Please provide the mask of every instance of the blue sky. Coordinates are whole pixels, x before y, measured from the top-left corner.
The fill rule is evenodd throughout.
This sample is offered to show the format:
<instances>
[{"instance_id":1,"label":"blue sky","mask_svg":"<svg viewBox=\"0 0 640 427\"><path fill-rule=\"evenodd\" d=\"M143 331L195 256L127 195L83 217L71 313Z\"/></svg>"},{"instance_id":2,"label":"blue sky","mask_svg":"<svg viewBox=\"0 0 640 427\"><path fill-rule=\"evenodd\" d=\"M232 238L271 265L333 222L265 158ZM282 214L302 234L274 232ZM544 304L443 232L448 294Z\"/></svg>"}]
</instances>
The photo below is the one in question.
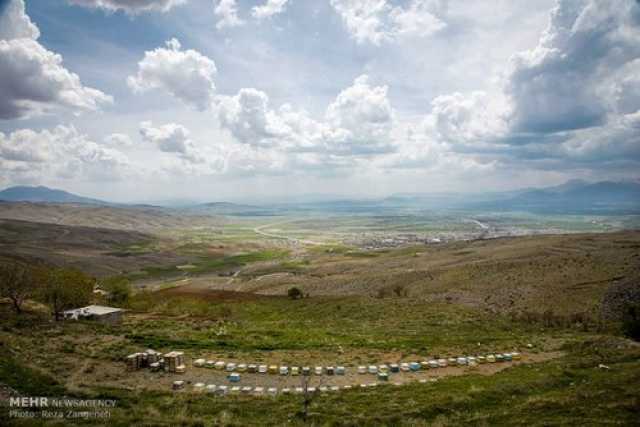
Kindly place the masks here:
<instances>
[{"instance_id":1,"label":"blue sky","mask_svg":"<svg viewBox=\"0 0 640 427\"><path fill-rule=\"evenodd\" d=\"M0 185L40 184L119 201L180 198L237 200L308 193L378 196L401 191L481 191L556 184L572 178L638 180L640 151L640 3L633 0L542 0L538 1L384 0L64 0L36 1L0 0L0 123Z\"/></svg>"}]
</instances>

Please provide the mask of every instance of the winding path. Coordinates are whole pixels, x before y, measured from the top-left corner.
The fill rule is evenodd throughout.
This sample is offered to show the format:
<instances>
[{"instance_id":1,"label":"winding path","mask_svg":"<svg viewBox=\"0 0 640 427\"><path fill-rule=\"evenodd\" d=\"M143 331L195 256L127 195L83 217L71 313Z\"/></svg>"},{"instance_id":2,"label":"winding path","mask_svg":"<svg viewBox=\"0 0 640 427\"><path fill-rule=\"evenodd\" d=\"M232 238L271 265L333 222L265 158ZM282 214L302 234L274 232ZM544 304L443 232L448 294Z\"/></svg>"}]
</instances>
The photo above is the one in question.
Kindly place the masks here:
<instances>
[{"instance_id":1,"label":"winding path","mask_svg":"<svg viewBox=\"0 0 640 427\"><path fill-rule=\"evenodd\" d=\"M296 222L298 220L287 220L274 223L262 225L254 228L253 231L257 234L267 237L271 238L288 240L296 244L317 245L323 245L324 243L319 242L311 240L301 239L283 235L280 235L263 231L263 229L270 228L279 225Z\"/></svg>"}]
</instances>

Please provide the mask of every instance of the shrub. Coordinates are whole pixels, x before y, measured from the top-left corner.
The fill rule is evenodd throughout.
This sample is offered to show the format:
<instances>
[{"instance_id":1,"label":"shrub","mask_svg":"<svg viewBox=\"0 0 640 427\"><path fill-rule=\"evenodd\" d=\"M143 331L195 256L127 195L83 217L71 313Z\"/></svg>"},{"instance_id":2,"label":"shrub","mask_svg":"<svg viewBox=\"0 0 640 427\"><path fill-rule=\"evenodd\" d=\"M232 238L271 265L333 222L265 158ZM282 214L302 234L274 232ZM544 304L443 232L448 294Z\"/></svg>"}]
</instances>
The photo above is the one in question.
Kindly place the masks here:
<instances>
[{"instance_id":1,"label":"shrub","mask_svg":"<svg viewBox=\"0 0 640 427\"><path fill-rule=\"evenodd\" d=\"M100 284L103 289L108 292L107 300L109 304L121 307L124 307L128 305L131 293L131 286L129 280L126 278L118 277L114 277L103 280Z\"/></svg>"},{"instance_id":2,"label":"shrub","mask_svg":"<svg viewBox=\"0 0 640 427\"><path fill-rule=\"evenodd\" d=\"M293 287L289 289L287 293L288 297L293 300L300 299L303 297L303 293L302 292L299 288L295 287Z\"/></svg>"}]
</instances>

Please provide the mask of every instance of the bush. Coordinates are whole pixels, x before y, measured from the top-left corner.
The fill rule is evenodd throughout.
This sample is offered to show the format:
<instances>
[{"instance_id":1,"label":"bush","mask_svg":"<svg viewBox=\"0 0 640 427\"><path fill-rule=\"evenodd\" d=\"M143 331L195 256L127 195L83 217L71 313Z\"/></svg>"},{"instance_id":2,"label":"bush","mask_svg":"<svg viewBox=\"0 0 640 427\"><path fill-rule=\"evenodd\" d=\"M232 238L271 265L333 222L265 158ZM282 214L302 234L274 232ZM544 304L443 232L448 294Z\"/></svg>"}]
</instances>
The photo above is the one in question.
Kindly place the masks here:
<instances>
[{"instance_id":1,"label":"bush","mask_svg":"<svg viewBox=\"0 0 640 427\"><path fill-rule=\"evenodd\" d=\"M293 287L289 289L287 293L288 297L293 300L300 299L303 297L303 293L302 292L299 288L295 287Z\"/></svg>"},{"instance_id":2,"label":"bush","mask_svg":"<svg viewBox=\"0 0 640 427\"><path fill-rule=\"evenodd\" d=\"M628 337L636 341L640 341L640 304L635 304L633 305L629 305L627 306L623 316L623 333Z\"/></svg>"},{"instance_id":3,"label":"bush","mask_svg":"<svg viewBox=\"0 0 640 427\"><path fill-rule=\"evenodd\" d=\"M103 280L100 284L101 288L108 292L107 300L109 304L121 307L125 307L128 305L131 293L131 286L128 279L119 277L114 277Z\"/></svg>"}]
</instances>

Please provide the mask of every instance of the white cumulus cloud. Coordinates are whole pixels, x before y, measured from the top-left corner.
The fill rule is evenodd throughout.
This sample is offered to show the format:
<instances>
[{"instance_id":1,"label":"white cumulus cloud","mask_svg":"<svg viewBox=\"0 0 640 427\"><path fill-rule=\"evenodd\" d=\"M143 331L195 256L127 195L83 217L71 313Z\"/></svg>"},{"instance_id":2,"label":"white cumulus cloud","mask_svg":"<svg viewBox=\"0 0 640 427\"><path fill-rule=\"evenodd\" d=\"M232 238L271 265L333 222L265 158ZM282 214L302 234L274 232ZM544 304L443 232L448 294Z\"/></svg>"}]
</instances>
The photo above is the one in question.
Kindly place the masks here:
<instances>
[{"instance_id":1,"label":"white cumulus cloud","mask_svg":"<svg viewBox=\"0 0 640 427\"><path fill-rule=\"evenodd\" d=\"M329 156L367 156L393 151L394 147L391 136L394 120L394 114L387 96L388 87L384 86L371 86L368 76L363 75L355 79L353 85L339 93L335 100L327 107L324 120L312 119L306 111L296 109L287 103L276 109L272 108L267 93L251 88L241 89L238 94L232 97L221 97L218 109L221 124L239 142L256 147L276 147L281 150L293 152L310 152L323 153Z\"/></svg>"},{"instance_id":2,"label":"white cumulus cloud","mask_svg":"<svg viewBox=\"0 0 640 427\"><path fill-rule=\"evenodd\" d=\"M202 161L202 158L196 149L193 142L190 138L190 132L184 126L174 123L170 123L155 127L151 121L140 122L140 133L145 141L156 144L160 151L167 153L177 153L183 159L189 162L197 163Z\"/></svg>"},{"instance_id":3,"label":"white cumulus cloud","mask_svg":"<svg viewBox=\"0 0 640 427\"><path fill-rule=\"evenodd\" d=\"M236 0L213 0L215 6L214 13L217 18L216 29L221 30L228 28L237 27L243 25L244 21L239 18Z\"/></svg>"},{"instance_id":4,"label":"white cumulus cloud","mask_svg":"<svg viewBox=\"0 0 640 427\"><path fill-rule=\"evenodd\" d=\"M194 50L182 50L180 42L174 38L166 42L166 47L161 47L154 50L145 52L144 58L138 64L138 70L136 76L129 76L127 80L128 85L136 92L143 92L155 89L163 90L175 97L199 110L204 110L209 108L214 97L216 89L214 81L217 71L214 61Z\"/></svg>"},{"instance_id":5,"label":"white cumulus cloud","mask_svg":"<svg viewBox=\"0 0 640 427\"><path fill-rule=\"evenodd\" d=\"M23 0L10 0L0 17L0 119L10 119L23 118L45 113L58 108L65 108L74 112L93 111L100 109L103 105L112 103L113 99L99 90L84 86L78 75L67 70L63 65L63 57L48 50L37 41L40 35L39 31L26 14Z\"/></svg>"},{"instance_id":6,"label":"white cumulus cloud","mask_svg":"<svg viewBox=\"0 0 640 427\"><path fill-rule=\"evenodd\" d=\"M447 9L447 0L412 0L406 7L400 6L393 6L386 0L330 0L331 5L340 16L351 36L360 44L367 42L376 45L386 42L395 41L402 37L424 37L429 36L447 27L444 17Z\"/></svg>"},{"instance_id":7,"label":"white cumulus cloud","mask_svg":"<svg viewBox=\"0 0 640 427\"><path fill-rule=\"evenodd\" d=\"M253 7L251 12L253 17L257 19L262 19L269 18L273 16L277 15L283 12L289 0L268 0L262 5Z\"/></svg>"},{"instance_id":8,"label":"white cumulus cloud","mask_svg":"<svg viewBox=\"0 0 640 427\"><path fill-rule=\"evenodd\" d=\"M26 129L17 130L7 135L0 131L0 175L3 179L11 181L21 181L46 182L50 180L62 179L91 181L120 180L132 174L132 167L127 157L119 150L102 146L92 141L85 135L80 133L72 126L58 126L52 129L37 131Z\"/></svg>"}]
</instances>

